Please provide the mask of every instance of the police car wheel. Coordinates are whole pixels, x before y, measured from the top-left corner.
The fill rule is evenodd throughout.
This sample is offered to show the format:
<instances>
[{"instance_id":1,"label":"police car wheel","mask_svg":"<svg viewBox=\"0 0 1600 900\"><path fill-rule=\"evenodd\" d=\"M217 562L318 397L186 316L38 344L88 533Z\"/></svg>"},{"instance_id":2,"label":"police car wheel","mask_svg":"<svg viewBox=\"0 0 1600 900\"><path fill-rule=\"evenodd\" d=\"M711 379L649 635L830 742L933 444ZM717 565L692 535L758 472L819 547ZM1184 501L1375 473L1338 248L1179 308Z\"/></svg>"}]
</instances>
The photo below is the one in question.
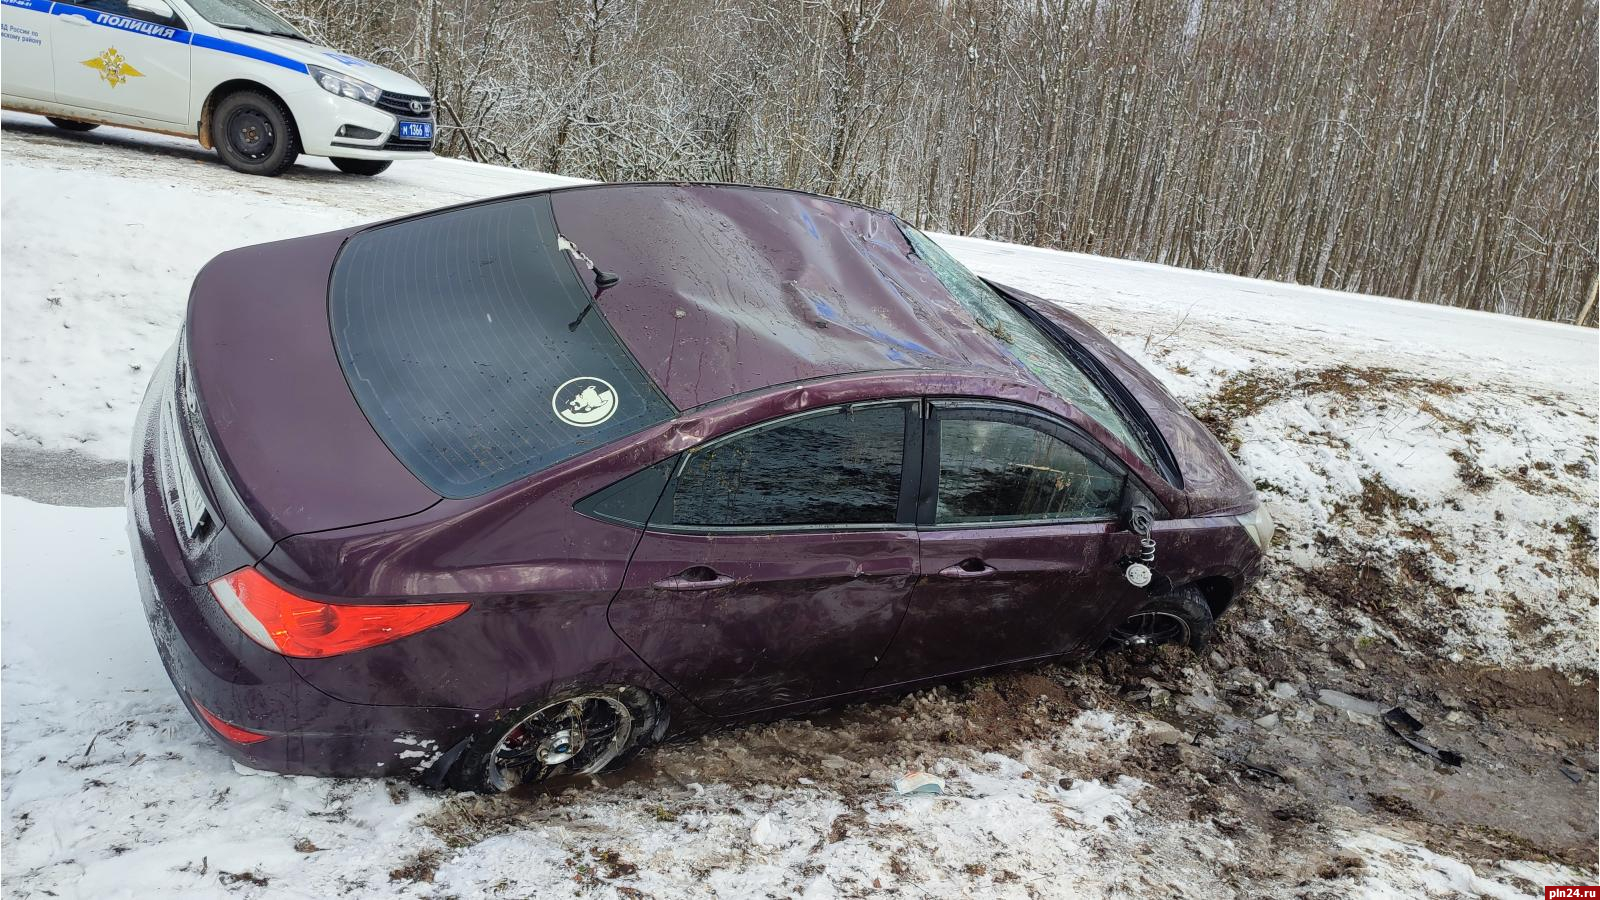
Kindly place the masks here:
<instances>
[{"instance_id":1,"label":"police car wheel","mask_svg":"<svg viewBox=\"0 0 1600 900\"><path fill-rule=\"evenodd\" d=\"M371 160L333 157L331 161L341 171L348 174L367 176L375 176L387 170L391 166L391 161L385 160Z\"/></svg>"},{"instance_id":2,"label":"police car wheel","mask_svg":"<svg viewBox=\"0 0 1600 900\"><path fill-rule=\"evenodd\" d=\"M87 132L100 126L96 123L83 122L69 119L53 117L47 117L48 121L58 128L68 131L77 132Z\"/></svg>"},{"instance_id":3,"label":"police car wheel","mask_svg":"<svg viewBox=\"0 0 1600 900\"><path fill-rule=\"evenodd\" d=\"M228 96L218 103L211 120L212 142L222 160L233 169L248 174L267 176L277 176L290 167L299 153L298 139L290 114L276 99L254 91L241 91Z\"/></svg>"}]
</instances>

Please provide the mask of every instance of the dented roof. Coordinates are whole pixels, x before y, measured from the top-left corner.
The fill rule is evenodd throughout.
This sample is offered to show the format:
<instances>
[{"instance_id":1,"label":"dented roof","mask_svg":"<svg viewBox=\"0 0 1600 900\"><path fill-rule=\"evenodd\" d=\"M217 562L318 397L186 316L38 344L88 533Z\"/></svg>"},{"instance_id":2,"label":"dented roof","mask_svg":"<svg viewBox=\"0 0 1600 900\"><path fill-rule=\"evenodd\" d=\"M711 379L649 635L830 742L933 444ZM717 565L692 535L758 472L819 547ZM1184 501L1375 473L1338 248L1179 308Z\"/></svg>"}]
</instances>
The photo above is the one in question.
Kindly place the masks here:
<instances>
[{"instance_id":1,"label":"dented roof","mask_svg":"<svg viewBox=\"0 0 1600 900\"><path fill-rule=\"evenodd\" d=\"M971 341L976 323L914 252L891 215L842 201L778 189L723 185L631 184L584 186L550 193L560 234L602 271L619 276L619 283L603 290L596 304L643 367L678 408L686 409L774 385L848 373L906 369L984 372L1031 383L1038 380L997 341Z\"/></svg>"}]
</instances>

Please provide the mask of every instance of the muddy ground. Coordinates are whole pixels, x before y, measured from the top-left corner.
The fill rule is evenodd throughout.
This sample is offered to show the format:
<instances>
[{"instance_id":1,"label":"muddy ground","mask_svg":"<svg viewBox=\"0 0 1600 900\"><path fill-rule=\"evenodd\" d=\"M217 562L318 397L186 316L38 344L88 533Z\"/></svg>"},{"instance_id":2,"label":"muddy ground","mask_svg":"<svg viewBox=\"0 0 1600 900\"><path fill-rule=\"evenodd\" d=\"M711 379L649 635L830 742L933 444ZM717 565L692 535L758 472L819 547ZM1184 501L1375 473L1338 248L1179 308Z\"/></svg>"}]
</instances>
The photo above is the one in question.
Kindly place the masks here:
<instances>
[{"instance_id":1,"label":"muddy ground","mask_svg":"<svg viewBox=\"0 0 1600 900\"><path fill-rule=\"evenodd\" d=\"M449 852L504 833L572 822L568 808L620 792L664 822L690 819L703 803L692 788L701 783L731 784L749 799L808 783L845 799L829 826L829 840L875 833L871 814L888 773L911 764L999 753L1061 774L1062 788L1087 778L1109 783L1128 775L1152 786L1141 794L1155 817L1207 825L1236 845L1236 852L1216 861L1214 885L1249 895L1340 897L1354 890L1365 863L1330 836L1355 830L1396 833L1443 855L1486 869L1505 859L1545 861L1593 871L1597 866L1596 683L1547 670L1509 671L1397 653L1381 646L1328 641L1279 621L1269 639L1224 620L1204 658L1173 647L1015 671L928 690L894 701L852 706L801 719L743 728L655 749L621 772L503 797L457 796L427 822L448 849L424 853L392 873L400 881L424 880ZM1406 711L1425 724L1422 737L1465 758L1460 766L1445 765L1408 746L1373 716L1318 701L1324 689ZM1064 746L1051 739L1086 708L1116 713L1143 724L1138 736L1123 744ZM619 884L640 865L599 844L588 857L571 860L578 882ZM977 894L1008 881L1004 859L966 872ZM907 840L902 826L889 824L880 837L887 842ZM909 864L899 876L912 895L920 873ZM857 886L863 895L896 887L881 880ZM1233 610L1237 621L1249 621L1249 607ZM1537 895L1539 884L1509 882Z\"/></svg>"}]
</instances>

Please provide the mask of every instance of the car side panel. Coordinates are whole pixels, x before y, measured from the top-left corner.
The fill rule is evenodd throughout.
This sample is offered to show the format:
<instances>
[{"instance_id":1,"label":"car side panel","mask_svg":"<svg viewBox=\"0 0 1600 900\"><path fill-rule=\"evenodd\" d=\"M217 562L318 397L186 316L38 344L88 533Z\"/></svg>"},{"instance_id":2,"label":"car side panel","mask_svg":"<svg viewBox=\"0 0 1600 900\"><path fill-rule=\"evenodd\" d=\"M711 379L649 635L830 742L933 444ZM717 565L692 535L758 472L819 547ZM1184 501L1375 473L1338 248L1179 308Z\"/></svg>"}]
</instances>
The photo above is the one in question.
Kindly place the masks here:
<instances>
[{"instance_id":1,"label":"car side panel","mask_svg":"<svg viewBox=\"0 0 1600 900\"><path fill-rule=\"evenodd\" d=\"M1129 588L1115 569L1108 536L1113 526L1102 523L923 530L920 534L922 573L911 593L911 607L883 663L868 676L871 684L889 684L956 673L1024 659L1070 652L1091 636L1122 588ZM941 574L947 567L958 567L964 560L981 560L993 573L966 579Z\"/></svg>"},{"instance_id":2,"label":"car side panel","mask_svg":"<svg viewBox=\"0 0 1600 900\"><path fill-rule=\"evenodd\" d=\"M63 3L55 3L51 15L52 54L55 71L55 98L61 103L162 122L169 127L180 126L189 120L190 32L175 26L158 24Z\"/></svg>"},{"instance_id":3,"label":"car side panel","mask_svg":"<svg viewBox=\"0 0 1600 900\"><path fill-rule=\"evenodd\" d=\"M3 83L8 103L12 100L51 102L55 99L52 53L50 3L45 0L7 0L0 8L0 79Z\"/></svg>"},{"instance_id":4,"label":"car side panel","mask_svg":"<svg viewBox=\"0 0 1600 900\"><path fill-rule=\"evenodd\" d=\"M903 617L917 569L917 537L914 528L887 531L687 534L648 531L634 556L623 589L611 604L608 620L616 633L660 674L712 715L727 716L854 690L887 647ZM734 580L728 586L699 590L667 590L659 586L693 566L704 566Z\"/></svg>"}]
</instances>

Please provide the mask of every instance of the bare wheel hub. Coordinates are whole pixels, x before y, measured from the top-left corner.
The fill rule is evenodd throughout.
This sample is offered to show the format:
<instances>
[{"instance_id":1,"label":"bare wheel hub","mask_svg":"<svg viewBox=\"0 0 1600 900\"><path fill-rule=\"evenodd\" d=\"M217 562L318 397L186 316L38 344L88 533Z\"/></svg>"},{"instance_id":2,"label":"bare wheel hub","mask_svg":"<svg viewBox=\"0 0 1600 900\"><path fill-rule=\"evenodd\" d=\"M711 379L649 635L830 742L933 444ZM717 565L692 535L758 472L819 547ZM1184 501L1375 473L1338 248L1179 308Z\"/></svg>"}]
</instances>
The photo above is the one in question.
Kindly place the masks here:
<instances>
[{"instance_id":1,"label":"bare wheel hub","mask_svg":"<svg viewBox=\"0 0 1600 900\"><path fill-rule=\"evenodd\" d=\"M1125 647L1144 647L1165 644L1185 644L1189 642L1191 629L1189 623L1181 617L1163 611L1143 611L1132 616L1113 631L1111 637L1112 643Z\"/></svg>"},{"instance_id":2,"label":"bare wheel hub","mask_svg":"<svg viewBox=\"0 0 1600 900\"><path fill-rule=\"evenodd\" d=\"M595 774L611 764L630 744L635 726L634 717L627 704L616 696L603 693L576 697L552 703L528 715L503 734L489 757L488 781L498 790L505 790L522 783L531 783L562 775Z\"/></svg>"},{"instance_id":3,"label":"bare wheel hub","mask_svg":"<svg viewBox=\"0 0 1600 900\"><path fill-rule=\"evenodd\" d=\"M569 729L563 729L541 741L538 753L539 760L546 765L556 765L568 761L580 752L584 743L582 733Z\"/></svg>"}]
</instances>

